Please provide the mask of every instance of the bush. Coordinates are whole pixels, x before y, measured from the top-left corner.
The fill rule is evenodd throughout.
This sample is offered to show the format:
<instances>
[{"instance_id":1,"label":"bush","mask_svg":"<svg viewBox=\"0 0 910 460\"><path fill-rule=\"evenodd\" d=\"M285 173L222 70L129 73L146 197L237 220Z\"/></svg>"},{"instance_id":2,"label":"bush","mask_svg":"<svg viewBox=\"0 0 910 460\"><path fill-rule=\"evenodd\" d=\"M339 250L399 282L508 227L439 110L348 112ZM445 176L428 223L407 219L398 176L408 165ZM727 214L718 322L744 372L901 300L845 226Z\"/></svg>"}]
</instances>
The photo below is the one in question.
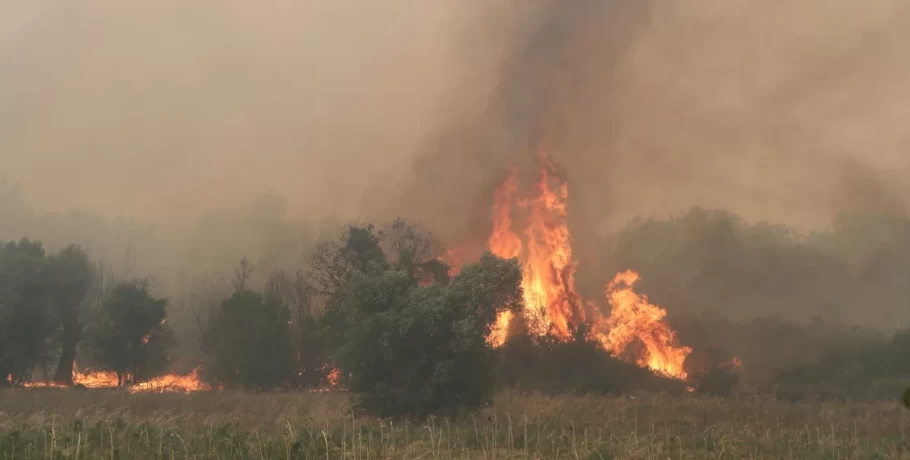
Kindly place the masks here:
<instances>
[{"instance_id":1,"label":"bush","mask_svg":"<svg viewBox=\"0 0 910 460\"><path fill-rule=\"evenodd\" d=\"M533 338L523 333L513 333L508 340L497 352L496 378L499 385L523 391L557 394L573 393L582 394L617 394L635 391L682 391L686 388L682 382L656 375L651 371L623 361L612 356L602 348L601 344L588 338L584 329L579 329L571 340L563 341L554 337Z\"/></svg>"},{"instance_id":2,"label":"bush","mask_svg":"<svg viewBox=\"0 0 910 460\"><path fill-rule=\"evenodd\" d=\"M516 260L506 261L487 252L477 264L465 266L446 286L438 283L423 287L408 270L374 264L365 272L356 271L334 302L333 310L340 312L344 323L344 342L337 354L337 362L344 373L350 375L349 385L351 390L360 394L359 406L367 411L385 416L406 414L419 415L441 412L454 412L459 408L477 408L492 399L494 355L486 340L499 313L519 308L521 300L521 272Z\"/></svg>"}]
</instances>

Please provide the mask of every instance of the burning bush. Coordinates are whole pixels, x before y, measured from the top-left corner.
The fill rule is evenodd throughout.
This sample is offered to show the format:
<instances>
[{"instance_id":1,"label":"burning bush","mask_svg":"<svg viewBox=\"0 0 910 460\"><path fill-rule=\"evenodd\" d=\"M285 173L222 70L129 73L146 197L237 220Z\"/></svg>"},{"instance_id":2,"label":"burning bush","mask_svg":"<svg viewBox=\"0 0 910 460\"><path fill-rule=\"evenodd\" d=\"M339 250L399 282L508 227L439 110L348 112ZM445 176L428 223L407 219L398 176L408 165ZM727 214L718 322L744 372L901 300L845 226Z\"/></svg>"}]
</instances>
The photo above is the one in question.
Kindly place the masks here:
<instances>
[{"instance_id":1,"label":"burning bush","mask_svg":"<svg viewBox=\"0 0 910 460\"><path fill-rule=\"evenodd\" d=\"M517 330L503 346L497 349L497 360L496 376L498 385L510 387L520 391L540 392L547 394L619 394L638 391L663 391L681 393L687 388L685 383L617 358L603 348L600 342L590 337L587 326L575 330L569 341L554 336L534 337Z\"/></svg>"},{"instance_id":2,"label":"burning bush","mask_svg":"<svg viewBox=\"0 0 910 460\"><path fill-rule=\"evenodd\" d=\"M104 302L98 317L89 331L86 348L92 358L92 363L100 369L116 373L120 385L145 381L167 372L168 363L168 353L175 342L171 330L166 324L166 312L167 299L155 299L150 295L147 282L121 282Z\"/></svg>"}]
</instances>

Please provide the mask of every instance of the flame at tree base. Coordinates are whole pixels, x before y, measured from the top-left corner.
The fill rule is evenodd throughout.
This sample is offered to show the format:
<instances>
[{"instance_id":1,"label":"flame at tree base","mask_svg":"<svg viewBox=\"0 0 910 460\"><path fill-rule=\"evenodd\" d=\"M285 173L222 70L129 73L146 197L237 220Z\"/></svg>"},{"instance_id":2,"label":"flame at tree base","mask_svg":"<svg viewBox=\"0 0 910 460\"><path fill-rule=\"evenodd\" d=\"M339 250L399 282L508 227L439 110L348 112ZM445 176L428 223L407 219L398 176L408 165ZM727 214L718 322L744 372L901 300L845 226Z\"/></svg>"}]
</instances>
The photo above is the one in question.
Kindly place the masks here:
<instances>
[{"instance_id":1,"label":"flame at tree base","mask_svg":"<svg viewBox=\"0 0 910 460\"><path fill-rule=\"evenodd\" d=\"M130 393L145 392L189 392L206 391L211 390L211 386L203 382L199 378L199 368L193 370L190 374L184 375L169 374L144 382L132 385L127 388Z\"/></svg>"},{"instance_id":2,"label":"flame at tree base","mask_svg":"<svg viewBox=\"0 0 910 460\"><path fill-rule=\"evenodd\" d=\"M152 392L182 392L186 393L211 390L211 386L201 381L199 377L199 367L187 375L168 374L143 382L121 386L121 380L115 372L101 371L92 371L80 372L74 369L72 385L56 382L24 382L19 385L24 388L68 388L72 387L92 389L112 389L123 388L131 393Z\"/></svg>"}]
</instances>

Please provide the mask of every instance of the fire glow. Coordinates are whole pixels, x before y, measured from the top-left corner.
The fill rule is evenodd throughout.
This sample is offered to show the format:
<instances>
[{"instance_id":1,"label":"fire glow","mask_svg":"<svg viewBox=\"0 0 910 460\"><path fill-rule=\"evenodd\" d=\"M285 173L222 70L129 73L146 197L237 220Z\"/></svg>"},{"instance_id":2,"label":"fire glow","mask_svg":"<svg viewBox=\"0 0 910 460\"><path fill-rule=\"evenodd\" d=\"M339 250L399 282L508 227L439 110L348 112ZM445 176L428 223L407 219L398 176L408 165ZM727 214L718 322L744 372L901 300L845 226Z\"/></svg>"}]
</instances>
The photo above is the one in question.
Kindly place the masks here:
<instances>
[{"instance_id":1,"label":"fire glow","mask_svg":"<svg viewBox=\"0 0 910 460\"><path fill-rule=\"evenodd\" d=\"M633 286L640 276L630 270L619 274L606 286L606 297L612 308L610 317L603 317L596 305L584 303L575 290L575 275L577 264L572 255L571 236L566 222L568 190L567 184L555 176L556 166L547 155L541 153L539 170L532 186L522 194L517 170L513 170L496 191L493 198L493 226L488 244L491 251L500 257L520 259L523 271L524 309L521 314L529 334L540 337L548 334L562 340L570 340L573 328L588 322L592 327L590 334L612 355L633 360L636 364L668 376L680 379L688 377L682 366L692 349L678 344L675 333L664 320L667 311L649 303L647 297L635 293ZM500 314L487 340L494 347L502 346L506 341L515 318L511 312ZM627 356L632 344L641 345L632 358Z\"/></svg>"},{"instance_id":2,"label":"fire glow","mask_svg":"<svg viewBox=\"0 0 910 460\"><path fill-rule=\"evenodd\" d=\"M186 393L211 390L210 386L201 381L198 374L198 368L186 375L168 374L143 382L121 386L120 381L116 373L103 371L83 371L73 370L73 385L56 382L25 382L20 385L25 388L54 388L81 387L92 389L111 389L124 388L131 393L152 392L160 393L169 392L181 392Z\"/></svg>"}]
</instances>

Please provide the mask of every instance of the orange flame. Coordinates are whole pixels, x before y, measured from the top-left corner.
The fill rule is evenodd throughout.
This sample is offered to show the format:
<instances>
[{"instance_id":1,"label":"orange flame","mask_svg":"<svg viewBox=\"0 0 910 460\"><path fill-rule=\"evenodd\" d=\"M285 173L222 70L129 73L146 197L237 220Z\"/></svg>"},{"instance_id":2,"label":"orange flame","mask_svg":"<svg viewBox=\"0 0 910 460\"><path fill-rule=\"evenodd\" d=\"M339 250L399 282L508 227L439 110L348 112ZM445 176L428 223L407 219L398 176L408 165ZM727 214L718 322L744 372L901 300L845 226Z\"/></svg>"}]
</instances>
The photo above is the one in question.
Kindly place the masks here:
<instances>
[{"instance_id":1,"label":"orange flame","mask_svg":"<svg viewBox=\"0 0 910 460\"><path fill-rule=\"evenodd\" d=\"M199 368L186 375L169 374L144 382L133 384L126 388L130 393L147 392L192 392L210 390L210 386L202 382L198 377ZM118 388L120 380L115 372L103 371L79 371L74 365L73 380L73 385L94 389L113 389ZM70 385L53 382L25 382L21 386L25 388L64 388Z\"/></svg>"},{"instance_id":2,"label":"orange flame","mask_svg":"<svg viewBox=\"0 0 910 460\"><path fill-rule=\"evenodd\" d=\"M341 370L329 364L324 364L323 369L328 369L326 376L326 384L311 391L320 393L331 392L338 392L347 391L341 384Z\"/></svg>"},{"instance_id":3,"label":"orange flame","mask_svg":"<svg viewBox=\"0 0 910 460\"><path fill-rule=\"evenodd\" d=\"M198 377L199 367L186 375L168 374L148 381L132 385L128 389L130 393L145 392L187 392L206 391L212 389L209 385L202 382Z\"/></svg>"},{"instance_id":4,"label":"orange flame","mask_svg":"<svg viewBox=\"0 0 910 460\"><path fill-rule=\"evenodd\" d=\"M20 384L22 388L64 388L69 386L67 385L55 382L24 382Z\"/></svg>"},{"instance_id":5,"label":"orange flame","mask_svg":"<svg viewBox=\"0 0 910 460\"><path fill-rule=\"evenodd\" d=\"M730 361L722 364L721 367L723 367L734 370L742 370L744 367L740 358L734 357Z\"/></svg>"},{"instance_id":6,"label":"orange flame","mask_svg":"<svg viewBox=\"0 0 910 460\"><path fill-rule=\"evenodd\" d=\"M539 156L541 166L532 189L521 195L517 169L513 170L494 194L492 210L493 228L488 242L490 250L500 257L521 259L523 271L524 308L521 314L531 335L540 337L548 334L567 341L571 336L571 330L587 321L582 301L575 288L576 263L572 256L571 235L566 222L567 214L568 186L554 175L556 166L545 153ZM674 333L664 321L666 311L647 302L647 298L634 293L632 286L639 276L629 270L618 275L607 287L608 300L613 308L611 317L594 321L592 335L598 338L605 349L615 356L623 357L632 343L640 343L643 347L633 359L637 364L669 376L686 379L683 363L692 350L678 344ZM488 337L488 343L495 347L503 345L508 337L514 314L506 312L499 316ZM516 232L512 211L516 204L521 213L522 233ZM595 314L600 309L594 306Z\"/></svg>"},{"instance_id":7,"label":"orange flame","mask_svg":"<svg viewBox=\"0 0 910 460\"><path fill-rule=\"evenodd\" d=\"M571 237L566 223L568 190L565 183L558 183L555 189L551 184L554 165L543 153L540 158L543 165L535 182L532 193L516 198L525 219L524 240L513 230L512 205L519 190L517 171L513 170L501 187L495 192L493 208L493 229L489 242L490 251L502 258L523 258L523 285L525 307L522 313L530 333L536 336L543 336L549 333L559 338L567 339L571 336L570 325L584 322L584 312L574 287L576 264L572 258ZM512 312L505 312L499 316L488 341L494 346L501 346L505 341L512 318Z\"/></svg>"},{"instance_id":8,"label":"orange flame","mask_svg":"<svg viewBox=\"0 0 910 460\"><path fill-rule=\"evenodd\" d=\"M87 388L117 388L119 380L117 374L113 372L98 371L94 372L90 371L83 373L74 372L73 379L74 384L85 386Z\"/></svg>"},{"instance_id":9,"label":"orange flame","mask_svg":"<svg viewBox=\"0 0 910 460\"><path fill-rule=\"evenodd\" d=\"M637 340L644 346L637 358L637 364L676 378L685 379L687 375L683 368L683 364L692 350L688 347L678 345L675 333L663 320L667 313L664 309L649 303L647 297L634 292L633 287L640 275L630 270L617 275L607 286L607 296L612 309L611 315L603 323L603 327L609 332L598 335L604 348L615 355L620 355Z\"/></svg>"}]
</instances>

